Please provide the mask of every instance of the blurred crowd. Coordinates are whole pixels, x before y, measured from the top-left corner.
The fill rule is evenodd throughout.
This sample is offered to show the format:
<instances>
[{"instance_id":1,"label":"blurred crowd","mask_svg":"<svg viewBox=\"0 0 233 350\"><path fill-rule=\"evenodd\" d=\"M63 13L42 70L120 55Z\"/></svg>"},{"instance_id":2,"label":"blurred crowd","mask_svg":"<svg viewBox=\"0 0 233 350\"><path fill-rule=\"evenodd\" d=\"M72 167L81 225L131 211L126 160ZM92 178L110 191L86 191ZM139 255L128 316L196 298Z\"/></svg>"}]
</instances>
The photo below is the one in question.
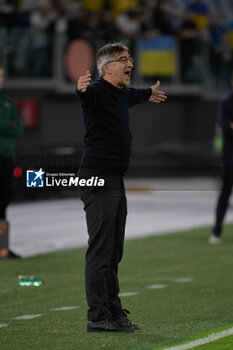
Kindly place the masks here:
<instances>
[{"instance_id":1,"label":"blurred crowd","mask_svg":"<svg viewBox=\"0 0 233 350\"><path fill-rule=\"evenodd\" d=\"M181 69L181 78L183 82L198 81L199 77L198 69L199 63L198 58L204 47L208 47L210 69L216 81L226 81L226 76L233 67L233 0L97 0L0 0L0 26L14 32L13 39L17 42L17 32L25 30L33 34L33 44L35 55L41 55L42 61L48 59L51 48L51 39L55 33L66 34L68 41L78 38L86 39L95 45L99 42L101 44L113 40L122 40L133 49L136 38L140 36L148 40L159 35L171 35L176 37L179 44ZM41 71L42 64L34 68L35 76L49 74L45 71ZM44 50L44 59L42 52Z\"/></svg>"}]
</instances>

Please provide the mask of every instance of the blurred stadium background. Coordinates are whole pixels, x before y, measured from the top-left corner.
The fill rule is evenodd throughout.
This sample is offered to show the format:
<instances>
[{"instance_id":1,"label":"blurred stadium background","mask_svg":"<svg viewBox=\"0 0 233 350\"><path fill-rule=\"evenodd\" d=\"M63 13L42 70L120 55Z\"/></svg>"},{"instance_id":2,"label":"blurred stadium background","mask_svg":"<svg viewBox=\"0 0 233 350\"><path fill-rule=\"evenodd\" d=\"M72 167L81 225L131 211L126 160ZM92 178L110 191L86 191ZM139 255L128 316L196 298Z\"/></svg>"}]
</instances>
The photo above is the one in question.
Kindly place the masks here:
<instances>
[{"instance_id":1,"label":"blurred stadium background","mask_svg":"<svg viewBox=\"0 0 233 350\"><path fill-rule=\"evenodd\" d=\"M0 268L1 320L1 349L65 349L115 349L144 350L176 344L232 326L232 230L232 225L225 226L223 244L219 246L208 245L209 226L213 223L217 192L219 187L221 136L217 121L221 102L231 91L229 77L233 67L233 0L0 0L0 62L5 72L4 92L15 100L24 129L24 134L17 142L14 176L13 202L9 207L8 215L10 223L10 248L18 255L27 259L1 259ZM132 310L133 320L141 325L141 331L131 337L88 337L85 330L86 305L84 291L84 261L85 249L65 250L86 245L87 237L84 213L76 190L60 188L26 189L26 169L42 169L47 172L76 172L79 166L83 143L83 127L81 109L75 94L76 79L89 68L94 79L98 77L95 65L95 51L108 41L121 41L131 48L134 59L133 87L148 87L160 79L162 88L168 95L168 101L162 105L142 104L130 110L133 139L131 165L127 174L126 187L132 191L128 195L129 212L126 238L138 238L125 243L125 257L120 266L121 293L136 295L132 298L125 296L124 303ZM38 289L22 288L17 285L17 275L37 275L46 279L46 284ZM215 344L200 349L223 350L232 349L232 337L225 340L229 345ZM74 305L80 309L57 314L50 310ZM21 319L23 314L39 317L31 321ZM226 223L233 222L232 209L226 219ZM158 283L166 284L163 289L156 289Z\"/></svg>"},{"instance_id":2,"label":"blurred stadium background","mask_svg":"<svg viewBox=\"0 0 233 350\"><path fill-rule=\"evenodd\" d=\"M76 171L78 167L82 150L83 132L81 109L75 94L75 81L87 68L91 70L93 79L97 78L95 63L95 51L108 41L121 41L130 47L135 60L132 85L141 87L149 86L157 80L161 80L161 89L166 91L169 99L166 104L159 105L143 104L131 110L131 127L134 139L133 144L131 166L127 176L209 176L218 175L219 153L221 145L216 124L220 102L230 91L229 76L233 66L233 0L87 0L1 0L0 5L0 58L5 71L5 90L14 100L18 108L25 131L23 136L18 141L14 185L14 200L22 200L38 196L54 196L55 192L47 191L33 192L25 189L25 169L42 168L47 170Z\"/></svg>"}]
</instances>

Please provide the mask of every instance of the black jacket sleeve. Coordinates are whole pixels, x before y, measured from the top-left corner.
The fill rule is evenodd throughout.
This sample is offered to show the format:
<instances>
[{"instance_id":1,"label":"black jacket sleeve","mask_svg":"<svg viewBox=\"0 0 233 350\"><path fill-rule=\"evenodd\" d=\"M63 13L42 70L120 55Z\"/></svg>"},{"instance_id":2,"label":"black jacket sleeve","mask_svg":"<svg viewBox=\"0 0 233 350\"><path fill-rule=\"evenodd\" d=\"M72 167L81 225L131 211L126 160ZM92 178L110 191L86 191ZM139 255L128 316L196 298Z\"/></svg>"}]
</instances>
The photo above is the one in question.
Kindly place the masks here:
<instances>
[{"instance_id":1,"label":"black jacket sleeve","mask_svg":"<svg viewBox=\"0 0 233 350\"><path fill-rule=\"evenodd\" d=\"M139 104L145 101L148 101L151 95L152 91L152 89L150 88L143 89L137 88L128 88L129 92L129 96L128 105L130 107L134 106L135 104Z\"/></svg>"},{"instance_id":2,"label":"black jacket sleeve","mask_svg":"<svg viewBox=\"0 0 233 350\"><path fill-rule=\"evenodd\" d=\"M79 100L80 100L81 104L91 107L95 107L95 106L98 101L98 93L96 88L95 88L91 85L89 85L86 90L85 92L79 92L76 88L76 92Z\"/></svg>"},{"instance_id":3,"label":"black jacket sleeve","mask_svg":"<svg viewBox=\"0 0 233 350\"><path fill-rule=\"evenodd\" d=\"M233 130L230 125L232 122L233 124L233 95L225 101L223 102L222 107L222 117L221 119L222 129L224 137L233 141Z\"/></svg>"}]
</instances>

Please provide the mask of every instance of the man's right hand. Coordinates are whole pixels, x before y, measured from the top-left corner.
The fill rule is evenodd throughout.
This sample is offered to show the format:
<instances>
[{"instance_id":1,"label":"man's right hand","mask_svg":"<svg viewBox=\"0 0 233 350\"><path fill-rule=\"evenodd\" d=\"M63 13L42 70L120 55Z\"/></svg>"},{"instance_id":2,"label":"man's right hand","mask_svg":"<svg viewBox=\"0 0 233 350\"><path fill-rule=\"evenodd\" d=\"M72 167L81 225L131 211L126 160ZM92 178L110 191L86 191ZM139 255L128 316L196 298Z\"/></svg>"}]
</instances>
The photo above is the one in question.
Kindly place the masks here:
<instances>
[{"instance_id":1,"label":"man's right hand","mask_svg":"<svg viewBox=\"0 0 233 350\"><path fill-rule=\"evenodd\" d=\"M82 93L84 93L85 92L87 88L90 83L91 77L90 71L88 70L87 70L85 75L81 76L78 80L77 85L77 90Z\"/></svg>"}]
</instances>

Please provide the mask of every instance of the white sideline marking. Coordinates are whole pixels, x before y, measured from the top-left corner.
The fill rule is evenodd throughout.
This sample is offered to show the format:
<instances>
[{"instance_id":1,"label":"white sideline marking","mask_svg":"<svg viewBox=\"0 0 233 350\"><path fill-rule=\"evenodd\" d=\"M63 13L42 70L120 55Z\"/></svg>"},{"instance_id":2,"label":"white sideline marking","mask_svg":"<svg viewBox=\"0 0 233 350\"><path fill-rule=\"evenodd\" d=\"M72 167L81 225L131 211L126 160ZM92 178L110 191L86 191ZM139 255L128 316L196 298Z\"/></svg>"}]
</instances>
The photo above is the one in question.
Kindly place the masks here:
<instances>
[{"instance_id":1,"label":"white sideline marking","mask_svg":"<svg viewBox=\"0 0 233 350\"><path fill-rule=\"evenodd\" d=\"M182 278L172 277L168 278L164 277L155 277L151 279L153 280L160 281L164 281L179 282L190 282L195 281L195 279L190 277L180 277Z\"/></svg>"},{"instance_id":2,"label":"white sideline marking","mask_svg":"<svg viewBox=\"0 0 233 350\"><path fill-rule=\"evenodd\" d=\"M62 307L56 308L52 308L49 310L54 311L63 311L76 309L81 307L79 306L64 306Z\"/></svg>"},{"instance_id":3,"label":"white sideline marking","mask_svg":"<svg viewBox=\"0 0 233 350\"><path fill-rule=\"evenodd\" d=\"M144 288L149 289L162 289L168 287L165 285L160 284L156 284L154 285L150 285Z\"/></svg>"},{"instance_id":4,"label":"white sideline marking","mask_svg":"<svg viewBox=\"0 0 233 350\"><path fill-rule=\"evenodd\" d=\"M139 293L135 292L126 292L124 293L119 293L119 296L124 297L137 295Z\"/></svg>"},{"instance_id":5,"label":"white sideline marking","mask_svg":"<svg viewBox=\"0 0 233 350\"><path fill-rule=\"evenodd\" d=\"M0 328L7 327L7 324L0 324Z\"/></svg>"},{"instance_id":6,"label":"white sideline marking","mask_svg":"<svg viewBox=\"0 0 233 350\"><path fill-rule=\"evenodd\" d=\"M195 280L192 278L175 278L170 280L172 280L172 281L181 283L186 282L191 282Z\"/></svg>"},{"instance_id":7,"label":"white sideline marking","mask_svg":"<svg viewBox=\"0 0 233 350\"><path fill-rule=\"evenodd\" d=\"M13 318L13 320L26 320L33 319L43 316L43 314L37 314L35 315L24 315L17 317Z\"/></svg>"},{"instance_id":8,"label":"white sideline marking","mask_svg":"<svg viewBox=\"0 0 233 350\"><path fill-rule=\"evenodd\" d=\"M189 343L173 347L165 348L162 350L182 350L191 349L198 346L212 342L217 340L228 336L233 335L233 328L230 328L230 329L222 331L221 332L212 334L204 338L189 342Z\"/></svg>"}]
</instances>

